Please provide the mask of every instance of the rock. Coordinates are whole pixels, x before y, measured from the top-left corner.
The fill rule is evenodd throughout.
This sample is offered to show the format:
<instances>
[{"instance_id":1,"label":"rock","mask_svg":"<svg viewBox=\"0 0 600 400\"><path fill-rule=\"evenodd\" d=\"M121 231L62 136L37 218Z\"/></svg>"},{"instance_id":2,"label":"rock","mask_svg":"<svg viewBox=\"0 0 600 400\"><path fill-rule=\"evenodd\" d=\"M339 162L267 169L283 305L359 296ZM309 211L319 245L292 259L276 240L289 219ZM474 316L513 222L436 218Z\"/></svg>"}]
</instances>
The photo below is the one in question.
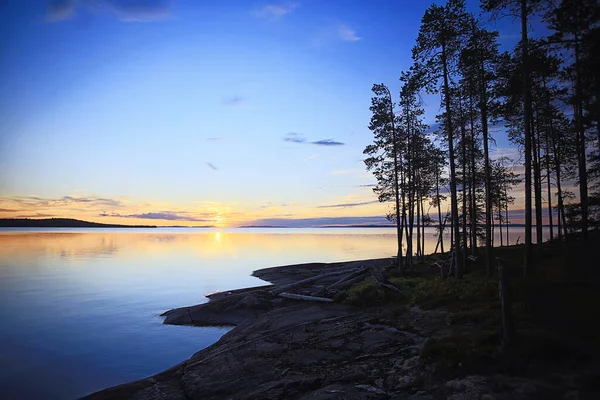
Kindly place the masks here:
<instances>
[{"instance_id":1,"label":"rock","mask_svg":"<svg viewBox=\"0 0 600 400\"><path fill-rule=\"evenodd\" d=\"M407 400L434 400L434 397L424 391L420 391L415 394L408 397Z\"/></svg>"},{"instance_id":2,"label":"rock","mask_svg":"<svg viewBox=\"0 0 600 400\"><path fill-rule=\"evenodd\" d=\"M356 388L362 389L375 394L386 395L386 392L384 391L383 390L371 385L355 385Z\"/></svg>"}]
</instances>

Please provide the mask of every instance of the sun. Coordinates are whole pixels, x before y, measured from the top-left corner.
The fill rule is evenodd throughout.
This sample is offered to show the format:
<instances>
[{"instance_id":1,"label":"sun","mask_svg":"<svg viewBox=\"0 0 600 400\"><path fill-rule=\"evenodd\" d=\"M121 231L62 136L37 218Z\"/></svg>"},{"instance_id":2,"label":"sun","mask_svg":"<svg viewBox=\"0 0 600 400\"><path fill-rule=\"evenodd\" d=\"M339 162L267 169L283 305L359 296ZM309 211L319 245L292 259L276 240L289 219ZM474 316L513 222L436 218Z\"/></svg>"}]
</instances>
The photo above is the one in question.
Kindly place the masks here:
<instances>
[{"instance_id":1,"label":"sun","mask_svg":"<svg viewBox=\"0 0 600 400\"><path fill-rule=\"evenodd\" d=\"M223 227L225 223L225 220L221 215L217 214L214 218L214 225L217 227Z\"/></svg>"}]
</instances>

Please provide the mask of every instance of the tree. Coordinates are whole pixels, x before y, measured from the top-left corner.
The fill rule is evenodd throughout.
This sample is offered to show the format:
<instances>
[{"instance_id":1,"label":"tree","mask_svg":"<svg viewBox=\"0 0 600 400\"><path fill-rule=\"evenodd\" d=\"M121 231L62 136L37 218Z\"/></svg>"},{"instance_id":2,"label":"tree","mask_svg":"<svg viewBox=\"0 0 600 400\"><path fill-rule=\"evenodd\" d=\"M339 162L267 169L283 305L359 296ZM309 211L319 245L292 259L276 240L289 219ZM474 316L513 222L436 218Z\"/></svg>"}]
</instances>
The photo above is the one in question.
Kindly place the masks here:
<instances>
[{"instance_id":1,"label":"tree","mask_svg":"<svg viewBox=\"0 0 600 400\"><path fill-rule=\"evenodd\" d=\"M465 18L465 6L463 0L450 0L443 6L432 5L426 11L423 17L416 44L413 50L413 58L417 66L418 74L422 86L434 93L439 91L437 81L442 80L442 95L445 105L445 127L447 139L450 170L450 179L452 227L454 231L453 240L453 248L455 255L455 274L457 278L462 277L460 241L460 230L456 178L456 161L454 145L455 136L452 109L451 76L461 44L462 35Z\"/></svg>"},{"instance_id":2,"label":"tree","mask_svg":"<svg viewBox=\"0 0 600 400\"><path fill-rule=\"evenodd\" d=\"M528 20L532 13L539 10L545 1L542 0L482 0L481 4L484 11L496 13L496 18L501 11L506 10L513 16L519 16L521 24L521 54L523 102L524 143L525 161L525 249L524 275L527 276L531 274L532 264L532 194L531 190L532 166L532 148L531 143L532 137L531 128L532 108L530 96L529 75L529 53Z\"/></svg>"},{"instance_id":3,"label":"tree","mask_svg":"<svg viewBox=\"0 0 600 400\"><path fill-rule=\"evenodd\" d=\"M582 51L587 38L593 37L594 27L597 31L600 18L600 6L596 0L563 0L546 15L546 19L549 23L549 27L555 31L550 40L558 43L566 50L572 50L572 61L566 70L571 79L574 89L574 95L572 101L577 143L581 227L584 239L587 239L588 223L588 183L586 161L587 155L586 136L584 122L584 99L583 76L583 62ZM596 80L592 78L592 83Z\"/></svg>"},{"instance_id":4,"label":"tree","mask_svg":"<svg viewBox=\"0 0 600 400\"><path fill-rule=\"evenodd\" d=\"M397 127L399 121L394 112L394 104L389 89L383 84L375 84L372 89L375 95L372 99L372 104L370 108L373 114L368 128L374 133L374 143L366 147L363 153L370 156L364 160L368 170L372 170L378 182L374 190L378 195L380 201L384 202L393 199L395 203L394 213L397 232L397 241L398 245L397 256L397 265L400 271L403 272L402 251L402 223L400 215L400 203L399 174L402 167L399 152L399 142Z\"/></svg>"},{"instance_id":5,"label":"tree","mask_svg":"<svg viewBox=\"0 0 600 400\"><path fill-rule=\"evenodd\" d=\"M492 235L491 231L492 223L492 201L490 188L491 184L490 178L491 176L489 154L489 138L488 119L490 103L490 83L494 80L496 66L499 56L497 39L498 33L489 31L483 28L473 15L469 17L470 30L468 39L465 46L461 52L460 63L460 70L466 85L474 85L473 95L477 100L480 114L481 128L483 139L484 169L485 204L485 241L486 253L485 262L487 275L491 276L492 260L492 247L491 243Z\"/></svg>"}]
</instances>

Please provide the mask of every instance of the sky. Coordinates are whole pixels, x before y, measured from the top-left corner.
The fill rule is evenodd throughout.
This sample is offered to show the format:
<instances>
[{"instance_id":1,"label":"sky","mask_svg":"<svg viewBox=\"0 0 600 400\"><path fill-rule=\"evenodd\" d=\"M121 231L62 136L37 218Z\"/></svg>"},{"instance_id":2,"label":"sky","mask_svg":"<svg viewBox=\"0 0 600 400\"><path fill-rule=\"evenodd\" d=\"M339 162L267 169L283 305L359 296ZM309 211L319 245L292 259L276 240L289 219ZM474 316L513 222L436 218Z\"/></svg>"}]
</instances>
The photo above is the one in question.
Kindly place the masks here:
<instances>
[{"instance_id":1,"label":"sky","mask_svg":"<svg viewBox=\"0 0 600 400\"><path fill-rule=\"evenodd\" d=\"M369 130L371 91L373 83L385 83L398 94L400 72L408 69L421 18L430 2L398 0L273 1L225 0L0 0L0 218L68 217L106 223L158 225L213 225L227 227L250 225L310 226L383 222L390 205L380 204L371 189L376 180L365 169L362 151L373 139ZM520 29L516 21L504 20L494 24L504 46L514 46ZM432 124L439 109L439 97L426 97L426 122ZM520 157L503 136L498 134L495 153ZM478 13L478 1L467 1L468 7ZM518 192L516 207L523 202Z\"/></svg>"}]
</instances>

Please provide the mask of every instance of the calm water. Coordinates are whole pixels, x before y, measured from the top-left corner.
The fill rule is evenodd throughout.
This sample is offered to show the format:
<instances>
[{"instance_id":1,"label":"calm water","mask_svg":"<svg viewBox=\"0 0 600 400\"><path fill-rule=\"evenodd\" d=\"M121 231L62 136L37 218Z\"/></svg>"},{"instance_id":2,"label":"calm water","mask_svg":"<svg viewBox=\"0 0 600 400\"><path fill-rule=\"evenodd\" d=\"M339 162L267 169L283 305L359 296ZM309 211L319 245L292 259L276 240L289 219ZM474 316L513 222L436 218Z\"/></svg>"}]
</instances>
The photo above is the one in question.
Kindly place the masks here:
<instances>
[{"instance_id":1,"label":"calm water","mask_svg":"<svg viewBox=\"0 0 600 400\"><path fill-rule=\"evenodd\" d=\"M200 328L163 325L159 314L167 309L205 302L204 294L216 291L266 283L250 276L252 270L272 266L317 261L325 262L385 257L395 254L395 230L386 228L363 229L242 229L234 230L150 229L146 230L0 229L0 379L0 392L5 399L62 399L75 398L106 387L151 375L180 362L219 339L228 330L223 328ZM436 243L434 231L428 230L426 250L432 253ZM523 232L521 228L512 228L511 243Z\"/></svg>"}]
</instances>

